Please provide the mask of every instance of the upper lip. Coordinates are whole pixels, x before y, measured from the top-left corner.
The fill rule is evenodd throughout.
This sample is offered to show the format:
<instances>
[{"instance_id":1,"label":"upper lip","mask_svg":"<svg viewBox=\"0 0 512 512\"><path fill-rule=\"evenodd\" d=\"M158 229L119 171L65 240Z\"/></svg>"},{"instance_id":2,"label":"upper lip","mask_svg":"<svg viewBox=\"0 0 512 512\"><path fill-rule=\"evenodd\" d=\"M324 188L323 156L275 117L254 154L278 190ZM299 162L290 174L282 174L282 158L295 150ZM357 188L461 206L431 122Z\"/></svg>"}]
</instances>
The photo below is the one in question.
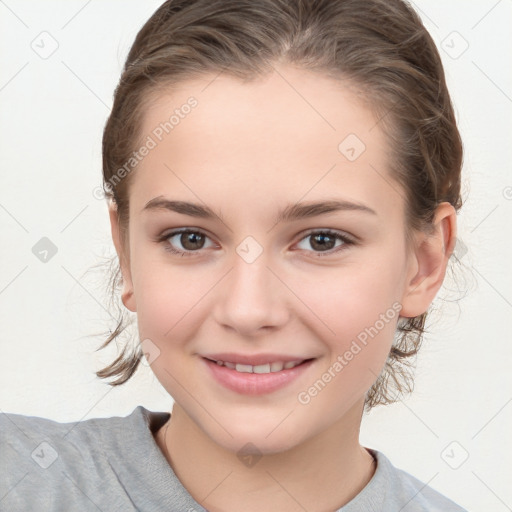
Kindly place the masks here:
<instances>
[{"instance_id":1,"label":"upper lip","mask_svg":"<svg viewBox=\"0 0 512 512\"><path fill-rule=\"evenodd\" d=\"M267 353L247 355L232 353L217 353L211 354L202 355L202 357L215 361L229 362L235 364L243 364L255 366L259 365L268 364L274 362L283 362L283 363L295 361L304 361L311 358L297 356L293 356L281 354L271 354Z\"/></svg>"}]
</instances>

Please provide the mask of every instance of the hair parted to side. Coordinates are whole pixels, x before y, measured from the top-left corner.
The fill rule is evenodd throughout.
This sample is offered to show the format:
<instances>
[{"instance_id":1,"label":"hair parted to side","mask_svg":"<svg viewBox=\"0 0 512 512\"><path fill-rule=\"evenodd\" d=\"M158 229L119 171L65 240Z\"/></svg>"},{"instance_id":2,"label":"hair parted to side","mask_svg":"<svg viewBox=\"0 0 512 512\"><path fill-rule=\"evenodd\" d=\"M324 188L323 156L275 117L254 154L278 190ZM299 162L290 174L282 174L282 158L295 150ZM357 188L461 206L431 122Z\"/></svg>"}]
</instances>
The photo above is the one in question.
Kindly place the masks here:
<instances>
[{"instance_id":1,"label":"hair parted to side","mask_svg":"<svg viewBox=\"0 0 512 512\"><path fill-rule=\"evenodd\" d=\"M140 142L142 119L148 99L154 93L193 78L221 72L246 81L270 74L275 63L288 64L340 80L356 88L360 96L372 109L389 139L393 162L392 175L403 188L407 212L407 240L414 230L430 231L436 207L446 200L458 211L462 207L461 192L462 145L440 57L434 42L413 8L402 0L168 0L155 12L138 33L128 56L114 96L113 107L103 133L103 186L106 197L116 203L122 240L126 241L129 216L129 190L133 172L115 182L116 174L128 161ZM412 390L412 363L421 345L427 316L427 312L415 318L400 318L393 345L383 370L366 396L366 409L395 401L403 394ZM120 356L108 366L96 373L99 378L116 377L111 386L123 384L133 375L143 355L138 342L131 346L126 343ZM124 312L119 307L119 322L98 351L118 338L127 327ZM122 277L118 266L111 274L111 292L118 295Z\"/></svg>"}]
</instances>

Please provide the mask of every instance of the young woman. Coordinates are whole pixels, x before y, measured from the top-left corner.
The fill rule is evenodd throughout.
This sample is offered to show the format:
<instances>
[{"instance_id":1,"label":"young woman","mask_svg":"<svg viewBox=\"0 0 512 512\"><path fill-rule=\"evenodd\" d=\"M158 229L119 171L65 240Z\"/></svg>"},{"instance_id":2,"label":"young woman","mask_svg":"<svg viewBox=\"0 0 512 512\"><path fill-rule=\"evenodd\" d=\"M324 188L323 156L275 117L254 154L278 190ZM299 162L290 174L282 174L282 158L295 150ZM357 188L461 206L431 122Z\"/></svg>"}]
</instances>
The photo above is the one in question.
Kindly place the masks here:
<instances>
[{"instance_id":1,"label":"young woman","mask_svg":"<svg viewBox=\"0 0 512 512\"><path fill-rule=\"evenodd\" d=\"M98 375L117 386L127 381L143 359L175 401L172 414L151 412L139 405L129 417L86 420L73 425L11 414L2 415L2 496L7 510L41 510L312 511L460 511L464 510L409 474L395 468L383 453L359 445L359 431L363 410L394 401L410 384L406 366L419 347L427 311L442 284L455 243L457 210L461 207L460 188L462 146L437 49L416 13L402 0L241 0L173 0L165 2L140 30L128 56L103 136L103 171L113 239L119 259L122 303L137 316L140 345L132 352L128 349ZM124 327L121 323L103 345L115 340Z\"/></svg>"}]
</instances>

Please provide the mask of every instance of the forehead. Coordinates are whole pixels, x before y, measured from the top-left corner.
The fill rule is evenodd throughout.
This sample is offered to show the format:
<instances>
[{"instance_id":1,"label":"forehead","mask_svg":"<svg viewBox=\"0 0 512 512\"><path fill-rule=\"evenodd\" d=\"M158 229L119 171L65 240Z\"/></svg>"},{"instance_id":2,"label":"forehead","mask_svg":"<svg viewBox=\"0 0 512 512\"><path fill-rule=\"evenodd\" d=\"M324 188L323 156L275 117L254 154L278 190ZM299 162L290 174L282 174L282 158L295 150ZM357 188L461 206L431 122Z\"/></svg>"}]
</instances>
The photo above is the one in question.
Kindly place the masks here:
<instances>
[{"instance_id":1,"label":"forehead","mask_svg":"<svg viewBox=\"0 0 512 512\"><path fill-rule=\"evenodd\" d=\"M365 96L347 80L335 80L321 74L286 66L277 66L275 71L263 77L243 82L239 79L223 74L206 76L171 87L166 91L160 90L152 94L144 116L143 134L158 132L158 127L174 116L172 134L176 140L180 135L195 138L197 145L201 144L205 152L211 139L225 147L256 150L260 148L272 149L279 148L281 153L301 148L303 153L310 149L315 151L320 142L328 149L338 151L338 143L350 133L358 136L364 142L381 143L379 129L372 133L377 121L370 109L365 106ZM187 105L192 97L198 105L190 110ZM237 136L229 138L224 134Z\"/></svg>"},{"instance_id":2,"label":"forehead","mask_svg":"<svg viewBox=\"0 0 512 512\"><path fill-rule=\"evenodd\" d=\"M396 203L397 186L390 186L388 144L375 116L353 86L322 75L290 67L281 66L268 76L247 82L222 74L205 76L153 94L144 114L141 141L153 140L154 145L137 167L132 186L130 202L135 201L142 208L143 204L154 197L179 191L191 198L195 196L219 197L223 193L229 197L242 193L249 199L274 202L285 193L289 200L298 200L306 194L311 199L338 191L345 199L366 200L375 203L386 197Z\"/></svg>"}]
</instances>

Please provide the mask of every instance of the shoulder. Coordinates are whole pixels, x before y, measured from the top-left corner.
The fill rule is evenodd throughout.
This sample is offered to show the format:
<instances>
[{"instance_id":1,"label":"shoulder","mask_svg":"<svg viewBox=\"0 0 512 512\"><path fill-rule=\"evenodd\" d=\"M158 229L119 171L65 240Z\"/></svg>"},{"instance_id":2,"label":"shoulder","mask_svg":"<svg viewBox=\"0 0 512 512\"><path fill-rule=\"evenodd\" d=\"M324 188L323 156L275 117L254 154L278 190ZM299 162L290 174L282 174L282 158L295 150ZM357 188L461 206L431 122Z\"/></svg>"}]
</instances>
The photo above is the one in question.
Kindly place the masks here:
<instances>
[{"instance_id":1,"label":"shoulder","mask_svg":"<svg viewBox=\"0 0 512 512\"><path fill-rule=\"evenodd\" d=\"M467 511L428 485L404 471L395 467L391 462L383 453L376 451L372 451L377 460L377 463L380 469L381 484L385 484L387 488L386 495L386 504L384 510L394 510L398 505L401 512L467 512Z\"/></svg>"},{"instance_id":2,"label":"shoulder","mask_svg":"<svg viewBox=\"0 0 512 512\"><path fill-rule=\"evenodd\" d=\"M144 425L147 411L140 405L129 416L123 417L97 418L74 422L63 423L44 418L10 413L0 413L0 494L8 505L10 510L27 510L32 506L45 503L45 510L59 509L67 504L83 504L82 510L94 509L95 497L115 481L115 473L110 462L112 455L122 450L125 433ZM112 503L112 510L121 510L123 504L121 499L118 504Z\"/></svg>"},{"instance_id":3,"label":"shoulder","mask_svg":"<svg viewBox=\"0 0 512 512\"><path fill-rule=\"evenodd\" d=\"M402 512L467 512L467 511L425 483L419 480L403 470L396 468L384 454L375 450L369 450L377 461L377 468L373 477L360 494L340 511L345 512L373 511L386 512L394 512L398 510Z\"/></svg>"},{"instance_id":4,"label":"shoulder","mask_svg":"<svg viewBox=\"0 0 512 512\"><path fill-rule=\"evenodd\" d=\"M0 413L0 429L1 435L0 442L4 452L20 458L19 462L31 461L39 467L49 468L61 458L61 462L83 460L95 454L103 454L104 443L109 436L105 434L123 426L139 408L129 416L125 417L97 418L74 422L65 423L45 418L11 413Z\"/></svg>"}]
</instances>

